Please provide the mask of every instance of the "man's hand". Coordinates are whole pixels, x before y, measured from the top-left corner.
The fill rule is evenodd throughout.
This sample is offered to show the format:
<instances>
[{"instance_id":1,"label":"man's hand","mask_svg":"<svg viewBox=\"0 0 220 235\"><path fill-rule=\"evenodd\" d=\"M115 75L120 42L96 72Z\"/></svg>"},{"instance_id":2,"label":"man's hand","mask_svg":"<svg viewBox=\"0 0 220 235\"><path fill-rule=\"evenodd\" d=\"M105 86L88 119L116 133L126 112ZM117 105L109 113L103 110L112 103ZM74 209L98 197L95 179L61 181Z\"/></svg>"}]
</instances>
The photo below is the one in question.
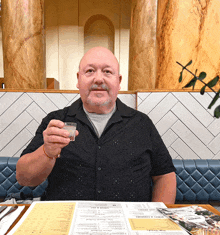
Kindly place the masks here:
<instances>
[{"instance_id":1,"label":"man's hand","mask_svg":"<svg viewBox=\"0 0 220 235\"><path fill-rule=\"evenodd\" d=\"M64 127L64 123L62 121L58 120L51 120L48 125L46 129L46 130L43 131L44 147L44 149L47 155L51 157L56 157L61 152L62 148L68 145L70 141L69 134L70 133L66 130L62 129ZM77 130L75 136L76 136L79 134Z\"/></svg>"},{"instance_id":2,"label":"man's hand","mask_svg":"<svg viewBox=\"0 0 220 235\"><path fill-rule=\"evenodd\" d=\"M67 130L63 129L64 125L63 121L57 120L51 120L47 127L43 133L44 144L37 149L33 152L25 154L18 161L16 167L16 177L20 185L27 186L36 186L40 184L47 179L53 168L56 162L56 158L60 153L63 147L67 146L70 142L69 133ZM77 136L80 132L76 131L75 136ZM47 157L44 156L46 152ZM51 159L48 158L53 158Z\"/></svg>"}]
</instances>

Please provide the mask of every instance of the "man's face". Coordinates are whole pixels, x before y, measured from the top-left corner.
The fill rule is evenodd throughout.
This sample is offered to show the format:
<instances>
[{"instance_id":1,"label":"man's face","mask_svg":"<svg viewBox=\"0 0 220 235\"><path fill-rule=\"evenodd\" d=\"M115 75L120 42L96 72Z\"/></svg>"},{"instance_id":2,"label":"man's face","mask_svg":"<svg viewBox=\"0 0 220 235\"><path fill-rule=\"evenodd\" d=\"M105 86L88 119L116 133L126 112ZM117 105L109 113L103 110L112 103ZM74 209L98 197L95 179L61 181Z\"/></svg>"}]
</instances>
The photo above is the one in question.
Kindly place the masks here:
<instances>
[{"instance_id":1,"label":"man's face","mask_svg":"<svg viewBox=\"0 0 220 235\"><path fill-rule=\"evenodd\" d=\"M103 109L106 113L111 111L114 106L117 96L118 92L120 89L121 76L119 74L119 66L117 61L114 55L110 51L105 48L98 47L90 50L85 54L81 61L79 71L77 74L78 81L77 86L80 92L81 98L83 102L85 107L88 111L93 112L99 108Z\"/></svg>"}]
</instances>

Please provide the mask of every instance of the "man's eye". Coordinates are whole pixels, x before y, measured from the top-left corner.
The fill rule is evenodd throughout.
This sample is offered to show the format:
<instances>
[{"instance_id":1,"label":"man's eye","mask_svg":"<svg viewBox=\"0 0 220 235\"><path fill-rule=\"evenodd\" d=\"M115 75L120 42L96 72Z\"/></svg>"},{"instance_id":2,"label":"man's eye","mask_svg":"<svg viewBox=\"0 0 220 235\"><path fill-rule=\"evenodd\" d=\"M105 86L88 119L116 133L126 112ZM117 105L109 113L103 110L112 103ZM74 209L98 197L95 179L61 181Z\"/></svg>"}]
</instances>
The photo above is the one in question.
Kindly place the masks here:
<instances>
[{"instance_id":1,"label":"man's eye","mask_svg":"<svg viewBox=\"0 0 220 235\"><path fill-rule=\"evenodd\" d=\"M105 70L104 73L109 74L111 74L111 71L109 70Z\"/></svg>"},{"instance_id":2,"label":"man's eye","mask_svg":"<svg viewBox=\"0 0 220 235\"><path fill-rule=\"evenodd\" d=\"M91 73L95 71L93 69L89 69L85 72L87 73Z\"/></svg>"}]
</instances>

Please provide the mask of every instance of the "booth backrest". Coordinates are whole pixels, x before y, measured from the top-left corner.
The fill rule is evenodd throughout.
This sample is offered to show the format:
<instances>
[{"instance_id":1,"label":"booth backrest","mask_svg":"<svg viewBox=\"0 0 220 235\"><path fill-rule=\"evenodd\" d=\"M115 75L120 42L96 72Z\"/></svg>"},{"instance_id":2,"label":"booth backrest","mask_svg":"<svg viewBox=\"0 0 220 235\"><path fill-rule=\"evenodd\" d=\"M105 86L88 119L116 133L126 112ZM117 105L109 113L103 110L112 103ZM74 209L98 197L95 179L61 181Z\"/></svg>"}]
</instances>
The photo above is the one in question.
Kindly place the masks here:
<instances>
[{"instance_id":1,"label":"booth backrest","mask_svg":"<svg viewBox=\"0 0 220 235\"><path fill-rule=\"evenodd\" d=\"M176 203L185 203L189 202L190 203L210 203L214 202L219 203L220 201L220 160L203 160L200 159L196 160L172 160L176 168L177 182L177 192Z\"/></svg>"},{"instance_id":2,"label":"booth backrest","mask_svg":"<svg viewBox=\"0 0 220 235\"><path fill-rule=\"evenodd\" d=\"M16 165L19 158L5 157L0 157L0 197L1 201L5 199L9 194L13 193L24 192L24 194L33 194L34 197L38 197L42 196L45 191L46 187L47 189L48 182L46 181L39 185L35 187L30 187L22 186L17 182L16 177Z\"/></svg>"},{"instance_id":3,"label":"booth backrest","mask_svg":"<svg viewBox=\"0 0 220 235\"><path fill-rule=\"evenodd\" d=\"M173 162L176 168L177 182L177 192L176 203L201 203L220 202L220 160L180 160L174 159ZM16 165L19 158L4 157L0 157L0 200L6 198L9 194L13 193L24 192L24 194L28 194L32 193L34 197L38 197L42 196L46 189L48 184L47 180L37 187L24 187L18 184L16 177Z\"/></svg>"}]
</instances>

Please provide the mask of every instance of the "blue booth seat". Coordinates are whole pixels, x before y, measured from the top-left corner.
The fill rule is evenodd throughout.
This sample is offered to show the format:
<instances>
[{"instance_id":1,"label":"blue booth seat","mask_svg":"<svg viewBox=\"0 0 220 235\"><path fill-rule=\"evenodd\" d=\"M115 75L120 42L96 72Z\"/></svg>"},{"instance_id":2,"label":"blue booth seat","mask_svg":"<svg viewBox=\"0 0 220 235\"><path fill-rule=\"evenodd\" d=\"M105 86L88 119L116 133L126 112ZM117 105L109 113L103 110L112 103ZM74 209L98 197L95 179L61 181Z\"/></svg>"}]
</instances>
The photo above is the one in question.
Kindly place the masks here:
<instances>
[{"instance_id":1,"label":"blue booth seat","mask_svg":"<svg viewBox=\"0 0 220 235\"><path fill-rule=\"evenodd\" d=\"M17 182L16 177L16 165L19 158L5 157L0 157L0 198L2 202L9 194L22 192L26 195L32 194L34 198L35 197L41 197L45 191L46 187L47 189L48 184L47 180L45 181L41 184L35 187L32 187L22 186Z\"/></svg>"}]
</instances>

